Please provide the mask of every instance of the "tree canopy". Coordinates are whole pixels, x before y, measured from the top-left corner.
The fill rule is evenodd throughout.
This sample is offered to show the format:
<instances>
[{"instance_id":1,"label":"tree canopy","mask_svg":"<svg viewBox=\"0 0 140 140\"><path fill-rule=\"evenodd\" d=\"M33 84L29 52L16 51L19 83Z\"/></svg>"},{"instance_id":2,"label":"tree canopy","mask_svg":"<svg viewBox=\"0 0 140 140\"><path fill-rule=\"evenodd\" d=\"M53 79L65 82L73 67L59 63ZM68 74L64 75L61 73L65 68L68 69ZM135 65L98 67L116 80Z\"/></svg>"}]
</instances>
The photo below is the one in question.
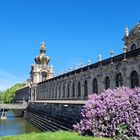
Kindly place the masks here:
<instances>
[{"instance_id":1,"label":"tree canopy","mask_svg":"<svg viewBox=\"0 0 140 140\"><path fill-rule=\"evenodd\" d=\"M16 90L22 87L24 85L22 83L18 83L14 85L10 88L5 91L1 92L3 91L0 91L0 101L2 102L3 101L5 103L11 103L15 95Z\"/></svg>"}]
</instances>

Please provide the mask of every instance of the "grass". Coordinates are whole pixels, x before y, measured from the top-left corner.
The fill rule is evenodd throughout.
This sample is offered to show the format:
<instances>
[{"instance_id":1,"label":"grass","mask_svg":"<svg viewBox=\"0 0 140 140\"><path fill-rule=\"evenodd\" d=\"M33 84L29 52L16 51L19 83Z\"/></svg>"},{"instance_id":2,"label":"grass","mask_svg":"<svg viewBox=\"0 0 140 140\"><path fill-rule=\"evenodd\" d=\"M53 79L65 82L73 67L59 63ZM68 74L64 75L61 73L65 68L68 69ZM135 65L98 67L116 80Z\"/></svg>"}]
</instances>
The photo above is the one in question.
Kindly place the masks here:
<instances>
[{"instance_id":1,"label":"grass","mask_svg":"<svg viewBox=\"0 0 140 140\"><path fill-rule=\"evenodd\" d=\"M50 132L36 133L32 133L19 135L13 136L8 136L0 137L0 140L110 140L112 139L106 138L95 138L87 136L83 136L76 134L78 133L72 132L62 131L58 131L56 132Z\"/></svg>"}]
</instances>

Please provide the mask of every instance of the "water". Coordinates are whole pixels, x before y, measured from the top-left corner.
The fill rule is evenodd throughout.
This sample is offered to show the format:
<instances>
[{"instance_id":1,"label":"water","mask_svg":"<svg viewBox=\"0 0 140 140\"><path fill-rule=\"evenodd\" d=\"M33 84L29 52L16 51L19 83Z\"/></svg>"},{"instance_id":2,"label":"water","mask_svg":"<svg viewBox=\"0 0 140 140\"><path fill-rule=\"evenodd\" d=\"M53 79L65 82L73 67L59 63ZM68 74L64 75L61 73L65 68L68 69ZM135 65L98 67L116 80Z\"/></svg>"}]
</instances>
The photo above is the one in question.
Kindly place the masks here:
<instances>
[{"instance_id":1,"label":"water","mask_svg":"<svg viewBox=\"0 0 140 140\"><path fill-rule=\"evenodd\" d=\"M8 111L7 114L7 119L5 120L1 120L0 118L0 136L16 135L19 134L34 132L41 132L38 128L33 125L21 117L16 117L13 111Z\"/></svg>"}]
</instances>

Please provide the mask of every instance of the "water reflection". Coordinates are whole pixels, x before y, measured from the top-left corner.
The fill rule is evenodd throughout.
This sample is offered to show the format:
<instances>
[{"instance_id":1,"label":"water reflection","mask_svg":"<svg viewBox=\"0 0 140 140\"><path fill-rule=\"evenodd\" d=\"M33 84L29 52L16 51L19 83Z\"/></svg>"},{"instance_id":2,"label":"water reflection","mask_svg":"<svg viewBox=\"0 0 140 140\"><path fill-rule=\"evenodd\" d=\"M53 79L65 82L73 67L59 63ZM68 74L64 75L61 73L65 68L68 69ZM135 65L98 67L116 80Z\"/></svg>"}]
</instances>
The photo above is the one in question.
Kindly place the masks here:
<instances>
[{"instance_id":1,"label":"water reflection","mask_svg":"<svg viewBox=\"0 0 140 140\"><path fill-rule=\"evenodd\" d=\"M24 119L20 117L15 117L14 112L12 111L8 111L7 114L7 119L5 120L1 120L0 118L0 136L14 135L19 134L33 132L40 132L40 130L30 123Z\"/></svg>"}]
</instances>

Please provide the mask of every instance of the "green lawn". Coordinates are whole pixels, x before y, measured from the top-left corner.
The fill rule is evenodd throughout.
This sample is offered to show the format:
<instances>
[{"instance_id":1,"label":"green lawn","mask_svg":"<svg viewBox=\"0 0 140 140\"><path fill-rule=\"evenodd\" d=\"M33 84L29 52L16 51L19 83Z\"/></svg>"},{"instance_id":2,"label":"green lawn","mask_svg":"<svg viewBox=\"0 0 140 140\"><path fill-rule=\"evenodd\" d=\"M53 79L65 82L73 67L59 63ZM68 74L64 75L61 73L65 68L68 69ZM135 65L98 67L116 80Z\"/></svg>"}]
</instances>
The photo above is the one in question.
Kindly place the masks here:
<instances>
[{"instance_id":1,"label":"green lawn","mask_svg":"<svg viewBox=\"0 0 140 140\"><path fill-rule=\"evenodd\" d=\"M57 132L52 132L36 133L32 133L20 135L12 136L0 137L0 140L110 140L112 139L104 138L95 138L87 136L82 136L77 134L73 132L59 131Z\"/></svg>"}]
</instances>

